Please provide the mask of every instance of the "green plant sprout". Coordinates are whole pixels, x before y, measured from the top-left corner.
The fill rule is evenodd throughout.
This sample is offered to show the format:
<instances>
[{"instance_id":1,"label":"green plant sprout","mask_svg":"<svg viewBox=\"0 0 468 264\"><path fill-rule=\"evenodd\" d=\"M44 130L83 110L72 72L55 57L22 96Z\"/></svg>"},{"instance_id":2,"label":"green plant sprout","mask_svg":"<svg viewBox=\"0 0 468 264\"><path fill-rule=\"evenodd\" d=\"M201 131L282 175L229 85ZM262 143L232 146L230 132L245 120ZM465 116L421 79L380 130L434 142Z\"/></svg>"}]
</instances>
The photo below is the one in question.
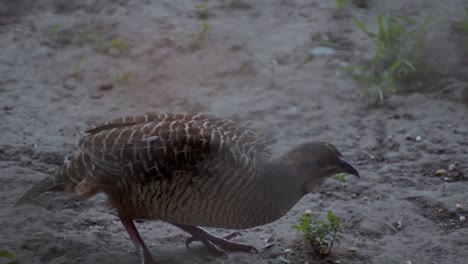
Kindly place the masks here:
<instances>
[{"instance_id":1,"label":"green plant sprout","mask_svg":"<svg viewBox=\"0 0 468 264\"><path fill-rule=\"evenodd\" d=\"M339 243L339 241L342 237L341 232L342 234L341 224L340 218L336 216L330 209L327 213L327 221L314 219L310 212L305 212L298 220L298 224L291 226L298 231L302 232L304 240L310 244L316 253L322 256L330 254L332 248L335 243Z\"/></svg>"},{"instance_id":2,"label":"green plant sprout","mask_svg":"<svg viewBox=\"0 0 468 264\"><path fill-rule=\"evenodd\" d=\"M342 10L347 1L348 0L335 0L335 6L337 11Z\"/></svg>"},{"instance_id":3,"label":"green plant sprout","mask_svg":"<svg viewBox=\"0 0 468 264\"><path fill-rule=\"evenodd\" d=\"M212 25L209 23L204 23L202 26L202 27L198 34L198 39L200 40L204 40L208 34L211 29L212 29Z\"/></svg>"},{"instance_id":4,"label":"green plant sprout","mask_svg":"<svg viewBox=\"0 0 468 264\"><path fill-rule=\"evenodd\" d=\"M110 49L115 49L120 51L124 51L128 50L128 47L126 43L124 42L119 38L114 38L107 43L107 48Z\"/></svg>"},{"instance_id":5,"label":"green plant sprout","mask_svg":"<svg viewBox=\"0 0 468 264\"><path fill-rule=\"evenodd\" d=\"M355 65L350 67L352 76L361 83L366 90L366 94L373 98L376 101L383 105L386 95L397 92L397 83L417 70L428 69L424 59L424 55L426 40L427 27L431 19L431 12L426 16L424 20L420 23L410 18L401 16L394 16L388 13L382 12L377 13L377 23L378 27L376 32L369 31L358 18L353 18L358 28L368 36L373 41L376 46L376 51L372 59L370 66L362 65Z\"/></svg>"},{"instance_id":6,"label":"green plant sprout","mask_svg":"<svg viewBox=\"0 0 468 264\"><path fill-rule=\"evenodd\" d=\"M346 181L346 173L340 173L336 175L336 177L340 182L345 183Z\"/></svg>"},{"instance_id":7,"label":"green plant sprout","mask_svg":"<svg viewBox=\"0 0 468 264\"><path fill-rule=\"evenodd\" d=\"M83 63L85 62L88 57L88 55L86 54L82 56L78 62L78 63L73 66L72 75L77 76L79 76L80 75Z\"/></svg>"},{"instance_id":8,"label":"green plant sprout","mask_svg":"<svg viewBox=\"0 0 468 264\"><path fill-rule=\"evenodd\" d=\"M5 263L8 264L17 264L19 263L15 254L14 254L9 251L2 249L0 249L0 258L8 259L9 261Z\"/></svg>"},{"instance_id":9,"label":"green plant sprout","mask_svg":"<svg viewBox=\"0 0 468 264\"><path fill-rule=\"evenodd\" d=\"M85 45L89 44L95 47L94 48L103 52L110 52L111 50L115 50L121 53L128 51L129 47L121 38L116 37L109 40L102 36L98 34L92 29L88 25L81 24L76 27L70 30L59 30L59 25L53 25L45 28L43 33L49 37L53 37L56 41L62 44L68 45L72 44L79 45Z\"/></svg>"}]
</instances>

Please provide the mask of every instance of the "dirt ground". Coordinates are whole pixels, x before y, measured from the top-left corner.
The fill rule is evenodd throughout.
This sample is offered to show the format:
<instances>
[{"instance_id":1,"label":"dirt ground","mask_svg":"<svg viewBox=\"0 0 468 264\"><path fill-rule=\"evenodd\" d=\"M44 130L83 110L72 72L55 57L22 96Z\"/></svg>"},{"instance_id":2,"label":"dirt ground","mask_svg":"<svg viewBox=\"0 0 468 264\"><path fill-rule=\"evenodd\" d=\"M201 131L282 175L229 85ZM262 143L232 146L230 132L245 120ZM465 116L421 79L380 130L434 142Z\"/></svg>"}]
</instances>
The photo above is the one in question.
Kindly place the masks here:
<instances>
[{"instance_id":1,"label":"dirt ground","mask_svg":"<svg viewBox=\"0 0 468 264\"><path fill-rule=\"evenodd\" d=\"M347 177L347 187L335 179L330 179L314 193L307 195L285 216L274 223L247 230L236 241L251 243L260 249L260 254L231 252L227 259L214 256L201 244L195 243L187 250L184 244L187 234L168 224L159 221L139 222L137 226L155 258L162 263L286 263L281 257L288 248L294 251L287 259L292 263L468 263L468 223L460 221L460 216L468 216L468 89L453 88L452 82L467 81L468 59L461 51L460 38L451 31L447 21L463 17L463 7L468 2L455 0L411 1L370 1L369 9L360 9L348 3L342 16L334 15L334 1L305 0L252 0L235 7L229 6L228 1L206 1L208 14L195 12L197 1L179 0L150 1L146 0L116 1L0 0L0 247L16 254L20 263L139 263L139 259L123 227L111 210L107 209L102 194L83 203L72 196L53 193L44 195L32 204L14 208L14 203L26 189L43 178L69 155L77 150L76 144L85 128L109 119L151 111L165 113L207 112L239 121L263 135L279 154L305 140L325 140L337 146L360 170L362 178ZM411 83L405 91L391 97L383 108L370 106L359 84L347 76L339 65L371 58L374 46L350 19L355 15L372 28L379 8L402 15L420 18L432 9L435 22L430 26L430 60L439 68L440 76ZM344 220L344 237L328 258L317 257L291 226L307 208L322 218L330 209ZM336 53L304 63L310 49L322 45L323 35ZM436 169L446 169L458 160L456 168L442 176L435 176ZM261 249L272 234L279 242L270 249ZM229 230L212 230L225 235ZM456 203L465 206L460 210L456 210Z\"/></svg>"}]
</instances>

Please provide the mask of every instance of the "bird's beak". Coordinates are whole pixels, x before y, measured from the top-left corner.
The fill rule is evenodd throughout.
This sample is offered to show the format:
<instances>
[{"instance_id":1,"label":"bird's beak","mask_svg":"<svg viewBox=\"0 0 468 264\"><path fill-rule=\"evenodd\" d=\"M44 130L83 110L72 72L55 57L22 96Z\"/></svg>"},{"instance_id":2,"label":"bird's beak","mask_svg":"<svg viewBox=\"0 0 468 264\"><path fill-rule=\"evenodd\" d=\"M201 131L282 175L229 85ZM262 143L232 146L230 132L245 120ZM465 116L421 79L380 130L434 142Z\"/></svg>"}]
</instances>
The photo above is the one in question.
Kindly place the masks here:
<instances>
[{"instance_id":1,"label":"bird's beak","mask_svg":"<svg viewBox=\"0 0 468 264\"><path fill-rule=\"evenodd\" d=\"M339 159L343 169L343 172L349 174L354 175L359 178L360 178L359 172L357 170L354 166L343 158L341 157L339 157Z\"/></svg>"}]
</instances>

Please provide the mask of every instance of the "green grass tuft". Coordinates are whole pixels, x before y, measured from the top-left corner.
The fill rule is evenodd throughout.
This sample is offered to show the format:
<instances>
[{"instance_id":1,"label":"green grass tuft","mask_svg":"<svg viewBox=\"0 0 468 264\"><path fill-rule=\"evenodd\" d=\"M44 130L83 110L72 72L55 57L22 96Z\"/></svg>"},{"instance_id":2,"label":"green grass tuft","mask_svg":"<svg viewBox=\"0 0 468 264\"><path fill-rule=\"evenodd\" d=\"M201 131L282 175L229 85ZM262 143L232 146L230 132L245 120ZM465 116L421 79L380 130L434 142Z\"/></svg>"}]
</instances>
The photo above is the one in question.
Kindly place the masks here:
<instances>
[{"instance_id":1,"label":"green grass tuft","mask_svg":"<svg viewBox=\"0 0 468 264\"><path fill-rule=\"evenodd\" d=\"M2 249L0 249L0 258L3 258L11 260L8 262L5 263L7 264L17 264L19 263L17 259L16 255L9 251Z\"/></svg>"},{"instance_id":2,"label":"green grass tuft","mask_svg":"<svg viewBox=\"0 0 468 264\"><path fill-rule=\"evenodd\" d=\"M367 95L371 97L374 101L383 105L386 97L390 94L397 91L398 83L416 71L423 71L429 68L424 58L426 47L426 43L427 27L431 19L431 12L426 16L423 21L419 22L408 17L400 16L394 16L385 12L379 12L377 15L377 23L378 27L376 32L372 32L365 27L363 23L354 17L354 21L360 30L366 34L374 43L376 47L376 51L371 61L370 65L359 64L350 67L352 76L364 87Z\"/></svg>"},{"instance_id":3,"label":"green grass tuft","mask_svg":"<svg viewBox=\"0 0 468 264\"><path fill-rule=\"evenodd\" d=\"M311 213L309 212L304 213L298 220L298 224L293 225L293 228L301 232L302 232L304 240L310 244L316 253L323 256L329 255L331 251L334 244L339 242L339 240L342 236L341 221L339 217L335 215L332 211L327 211L327 220L320 220L314 219Z\"/></svg>"}]
</instances>

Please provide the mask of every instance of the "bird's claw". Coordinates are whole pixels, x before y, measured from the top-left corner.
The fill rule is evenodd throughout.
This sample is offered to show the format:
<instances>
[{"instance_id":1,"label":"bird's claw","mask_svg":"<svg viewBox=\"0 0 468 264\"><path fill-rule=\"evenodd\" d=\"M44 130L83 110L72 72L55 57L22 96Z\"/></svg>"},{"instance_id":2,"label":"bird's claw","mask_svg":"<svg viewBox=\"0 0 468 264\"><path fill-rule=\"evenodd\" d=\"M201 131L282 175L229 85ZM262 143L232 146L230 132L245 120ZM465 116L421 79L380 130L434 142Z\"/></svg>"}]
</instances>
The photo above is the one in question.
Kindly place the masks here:
<instances>
[{"instance_id":1,"label":"bird's claw","mask_svg":"<svg viewBox=\"0 0 468 264\"><path fill-rule=\"evenodd\" d=\"M195 236L193 235L186 240L185 244L188 249L191 243L195 241L199 241L206 245L210 250L214 252L218 255L223 256L227 259L227 254L224 249L249 252L252 251L258 253L258 251L255 247L248 245L240 243L229 241L229 239L242 235L240 232L234 232L222 237L217 237L208 233L204 234L200 236Z\"/></svg>"}]
</instances>

